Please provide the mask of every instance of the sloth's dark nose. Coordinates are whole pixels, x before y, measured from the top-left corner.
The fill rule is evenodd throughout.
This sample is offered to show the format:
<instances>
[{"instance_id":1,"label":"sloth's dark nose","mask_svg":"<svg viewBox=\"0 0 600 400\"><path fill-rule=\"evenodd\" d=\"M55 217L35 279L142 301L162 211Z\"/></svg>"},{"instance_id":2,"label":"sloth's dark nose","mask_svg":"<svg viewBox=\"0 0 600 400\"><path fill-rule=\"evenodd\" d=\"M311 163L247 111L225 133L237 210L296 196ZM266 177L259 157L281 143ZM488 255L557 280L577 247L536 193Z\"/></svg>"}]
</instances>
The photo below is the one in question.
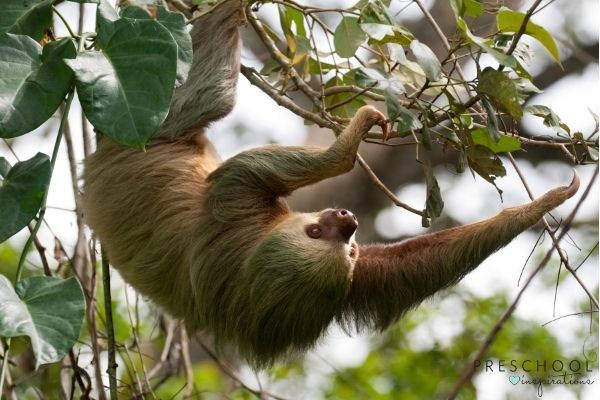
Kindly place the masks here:
<instances>
[{"instance_id":1,"label":"sloth's dark nose","mask_svg":"<svg viewBox=\"0 0 600 400\"><path fill-rule=\"evenodd\" d=\"M345 219L345 218L352 219L356 221L357 219L355 215L351 212L349 210L343 209L339 209L335 211L335 212L338 217L338 218Z\"/></svg>"},{"instance_id":2,"label":"sloth's dark nose","mask_svg":"<svg viewBox=\"0 0 600 400\"><path fill-rule=\"evenodd\" d=\"M334 215L338 222L337 224L339 233L345 241L349 240L356 230L358 226L358 222L356 216L351 212L345 209L339 209L334 211Z\"/></svg>"}]
</instances>

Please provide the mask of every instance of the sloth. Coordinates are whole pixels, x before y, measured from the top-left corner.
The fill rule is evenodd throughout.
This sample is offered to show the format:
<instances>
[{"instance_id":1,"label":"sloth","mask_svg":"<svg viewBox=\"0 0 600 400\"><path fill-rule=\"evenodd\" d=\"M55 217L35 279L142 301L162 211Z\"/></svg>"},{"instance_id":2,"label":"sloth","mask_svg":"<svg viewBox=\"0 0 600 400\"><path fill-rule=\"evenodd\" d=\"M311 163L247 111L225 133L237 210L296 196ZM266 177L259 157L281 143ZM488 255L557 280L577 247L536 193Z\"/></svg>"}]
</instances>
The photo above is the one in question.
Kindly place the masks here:
<instances>
[{"instance_id":1,"label":"sloth","mask_svg":"<svg viewBox=\"0 0 600 400\"><path fill-rule=\"evenodd\" d=\"M187 82L176 90L169 115L144 152L102 138L95 153L86 160L84 176L84 217L100 239L110 261L128 283L174 317L184 321L188 330L211 335L218 347L233 345L244 359L257 369L267 367L277 360L311 349L335 321L348 330L384 329L395 323L404 313L443 288L453 285L488 257L538 221L544 214L575 194L580 183L576 175L569 186L555 188L527 205L509 208L484 221L427 234L394 243L358 245L355 240L358 219L347 209L331 209L310 213L293 212L283 199L299 188L352 170L360 142L374 125L385 126L385 116L371 106L362 106L329 148L268 146L247 151L221 163L204 135L207 126L232 111L240 65L240 26L245 22L244 5L241 0L227 0L195 22L192 32L194 59Z\"/></svg>"}]
</instances>

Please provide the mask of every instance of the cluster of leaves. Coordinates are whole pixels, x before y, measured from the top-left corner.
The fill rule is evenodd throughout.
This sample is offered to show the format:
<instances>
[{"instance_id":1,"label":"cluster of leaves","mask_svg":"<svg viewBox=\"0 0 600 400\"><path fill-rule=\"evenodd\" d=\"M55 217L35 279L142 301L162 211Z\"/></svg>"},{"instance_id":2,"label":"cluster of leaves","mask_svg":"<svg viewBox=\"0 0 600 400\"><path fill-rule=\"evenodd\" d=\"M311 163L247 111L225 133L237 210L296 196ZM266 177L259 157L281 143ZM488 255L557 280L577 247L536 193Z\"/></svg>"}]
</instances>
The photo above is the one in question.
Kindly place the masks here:
<instances>
[{"instance_id":1,"label":"cluster of leaves","mask_svg":"<svg viewBox=\"0 0 600 400\"><path fill-rule=\"evenodd\" d=\"M429 152L434 144L458 152L457 172L469 168L494 185L495 178L504 176L506 172L499 154L521 150L522 140L513 127L527 113L542 118L545 125L554 129L558 136L568 142L579 142L585 146L585 155L581 160L597 161L597 142L589 147L580 132L573 133L547 106L523 106L530 94L541 92L533 84L528 68L532 57L528 46L520 42L522 34L538 40L556 62L560 63L557 45L547 30L531 21L531 15L503 7L485 10L481 0L450 0L459 34L445 59L440 60L431 49L397 21L390 11L390 0L360 0L352 8L336 10L342 17L335 28L329 28L316 14L314 9L296 4L279 5L280 23L285 38L280 38L270 27L264 27L270 38L286 46L284 65L270 60L261 71L275 88L285 91L297 89L286 66L292 67L306 80L317 77L323 88L317 102L313 101L313 112L328 116L332 121L343 122L368 100L384 101L392 126L391 138L411 135ZM424 214L432 219L440 215L443 205L433 174L427 171L428 191ZM475 24L484 13L496 15L495 30L486 38L475 35L467 23ZM456 59L470 56L478 67L478 75L469 80L462 75ZM329 51L321 51L313 47L315 32L319 30L327 37L330 44ZM481 54L488 54L497 64L496 68L479 68ZM597 129L588 139L595 136Z\"/></svg>"},{"instance_id":2,"label":"cluster of leaves","mask_svg":"<svg viewBox=\"0 0 600 400\"><path fill-rule=\"evenodd\" d=\"M120 143L141 148L156 131L167 115L175 86L186 79L192 56L191 41L183 14L168 11L163 5L155 6L153 16L144 8L132 6L121 9L121 16L104 0L72 0L81 3L97 3L96 32L77 35L67 26L73 36L54 40L50 30L55 0L24 1L20 0L5 0L0 18L0 75L6 77L0 81L0 138L15 138L36 129L50 118L64 104L63 115L52 157L39 153L32 158L12 165L0 156L0 244L29 225L33 233L23 251L17 270L15 286L4 276L0 276L0 296L4 305L0 311L0 335L9 338L26 335L30 338L37 365L60 361L78 339L84 315L85 301L80 285L75 278L64 279L50 276L35 276L20 280L25 255L43 219L45 202L64 123L75 89L85 115L95 128Z\"/></svg>"}]
</instances>

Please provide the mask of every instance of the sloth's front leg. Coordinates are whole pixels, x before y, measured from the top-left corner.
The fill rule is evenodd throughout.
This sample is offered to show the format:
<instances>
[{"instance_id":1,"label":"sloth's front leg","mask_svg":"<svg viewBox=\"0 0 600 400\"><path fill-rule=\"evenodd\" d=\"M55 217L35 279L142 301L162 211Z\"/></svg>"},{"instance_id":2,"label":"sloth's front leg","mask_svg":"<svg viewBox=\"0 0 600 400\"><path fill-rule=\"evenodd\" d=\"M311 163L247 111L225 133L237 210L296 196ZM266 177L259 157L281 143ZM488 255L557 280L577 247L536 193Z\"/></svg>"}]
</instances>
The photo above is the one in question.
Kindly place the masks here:
<instances>
[{"instance_id":1,"label":"sloth's front leg","mask_svg":"<svg viewBox=\"0 0 600 400\"><path fill-rule=\"evenodd\" d=\"M359 145L374 125L382 126L385 138L387 133L386 120L385 116L372 106L365 106L359 109L348 125L336 139L330 147L326 149L308 146L297 146L293 147L279 146L267 146L244 152L228 160L212 174L208 178L214 187L219 186L222 193L225 186L231 186L232 191L239 191L242 187L254 192L259 191L269 196L285 196L299 188L349 171L353 167Z\"/></svg>"}]
</instances>

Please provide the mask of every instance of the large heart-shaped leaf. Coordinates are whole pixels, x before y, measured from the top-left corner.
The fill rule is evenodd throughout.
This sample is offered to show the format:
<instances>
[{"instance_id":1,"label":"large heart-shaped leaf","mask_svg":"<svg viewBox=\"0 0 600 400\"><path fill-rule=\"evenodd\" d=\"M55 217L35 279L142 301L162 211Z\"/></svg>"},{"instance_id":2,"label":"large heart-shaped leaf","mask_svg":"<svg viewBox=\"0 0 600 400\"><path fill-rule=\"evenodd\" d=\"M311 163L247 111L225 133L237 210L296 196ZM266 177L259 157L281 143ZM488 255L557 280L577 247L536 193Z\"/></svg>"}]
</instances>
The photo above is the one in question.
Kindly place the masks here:
<instances>
[{"instance_id":1,"label":"large heart-shaped leaf","mask_svg":"<svg viewBox=\"0 0 600 400\"><path fill-rule=\"evenodd\" d=\"M119 10L119 14L121 18L141 19L146 20L151 20L152 18L149 12L144 8L138 5L129 5L124 7Z\"/></svg>"},{"instance_id":2,"label":"large heart-shaped leaf","mask_svg":"<svg viewBox=\"0 0 600 400\"><path fill-rule=\"evenodd\" d=\"M187 29L187 23L185 17L180 12L170 12L162 4L156 5L156 20L162 25L169 30L177 44L178 49L177 54L177 82L180 86L187 78L190 67L192 61L193 53L191 37ZM124 7L120 12L121 17L134 19L151 20L152 18L146 9L136 5Z\"/></svg>"},{"instance_id":3,"label":"large heart-shaped leaf","mask_svg":"<svg viewBox=\"0 0 600 400\"><path fill-rule=\"evenodd\" d=\"M64 59L76 57L76 49L70 38L48 43L43 49L30 36L7 34L0 36L0 76L4 77L0 81L0 137L8 138L22 135L38 127L53 115L72 86L73 82L73 73L64 62Z\"/></svg>"},{"instance_id":4,"label":"large heart-shaped leaf","mask_svg":"<svg viewBox=\"0 0 600 400\"><path fill-rule=\"evenodd\" d=\"M98 22L98 32L97 43L102 52L93 51L81 53L76 59L66 61L75 73L76 85L82 107L88 119L97 129L120 143L141 148L158 128L168 113L176 76L177 60L177 45L171 34L166 28L156 21L124 18L113 22L105 18Z\"/></svg>"},{"instance_id":5,"label":"large heart-shaped leaf","mask_svg":"<svg viewBox=\"0 0 600 400\"><path fill-rule=\"evenodd\" d=\"M53 0L2 0L2 10L0 13L0 34L11 32L9 33L28 35L36 40L40 40L44 32L52 24L52 6Z\"/></svg>"},{"instance_id":6,"label":"large heart-shaped leaf","mask_svg":"<svg viewBox=\"0 0 600 400\"><path fill-rule=\"evenodd\" d=\"M46 364L60 361L75 343L79 336L85 311L85 301L82 290L77 280L73 276L67 280L54 277L38 276L26 279L18 283L14 289L8 279L0 274L0 336L7 337L29 336L36 361L36 368L41 364Z\"/></svg>"},{"instance_id":7,"label":"large heart-shaped leaf","mask_svg":"<svg viewBox=\"0 0 600 400\"><path fill-rule=\"evenodd\" d=\"M5 179L8 174L9 170L10 172L11 166L9 162L3 157L0 157L0 178ZM1 187L1 183L0 185Z\"/></svg>"},{"instance_id":8,"label":"large heart-shaped leaf","mask_svg":"<svg viewBox=\"0 0 600 400\"><path fill-rule=\"evenodd\" d=\"M157 5L157 21L169 30L177 44L177 80L179 84L183 83L187 78L193 56L192 41L189 33L187 29L187 23L184 16L181 13L168 11L163 5Z\"/></svg>"},{"instance_id":9,"label":"large heart-shaped leaf","mask_svg":"<svg viewBox=\"0 0 600 400\"><path fill-rule=\"evenodd\" d=\"M20 162L14 165L8 172L5 179L0 182L0 243L4 241L26 226L36 215L40 207L44 194L48 187L51 174L51 170L49 158L45 154L39 153L29 160Z\"/></svg>"}]
</instances>

